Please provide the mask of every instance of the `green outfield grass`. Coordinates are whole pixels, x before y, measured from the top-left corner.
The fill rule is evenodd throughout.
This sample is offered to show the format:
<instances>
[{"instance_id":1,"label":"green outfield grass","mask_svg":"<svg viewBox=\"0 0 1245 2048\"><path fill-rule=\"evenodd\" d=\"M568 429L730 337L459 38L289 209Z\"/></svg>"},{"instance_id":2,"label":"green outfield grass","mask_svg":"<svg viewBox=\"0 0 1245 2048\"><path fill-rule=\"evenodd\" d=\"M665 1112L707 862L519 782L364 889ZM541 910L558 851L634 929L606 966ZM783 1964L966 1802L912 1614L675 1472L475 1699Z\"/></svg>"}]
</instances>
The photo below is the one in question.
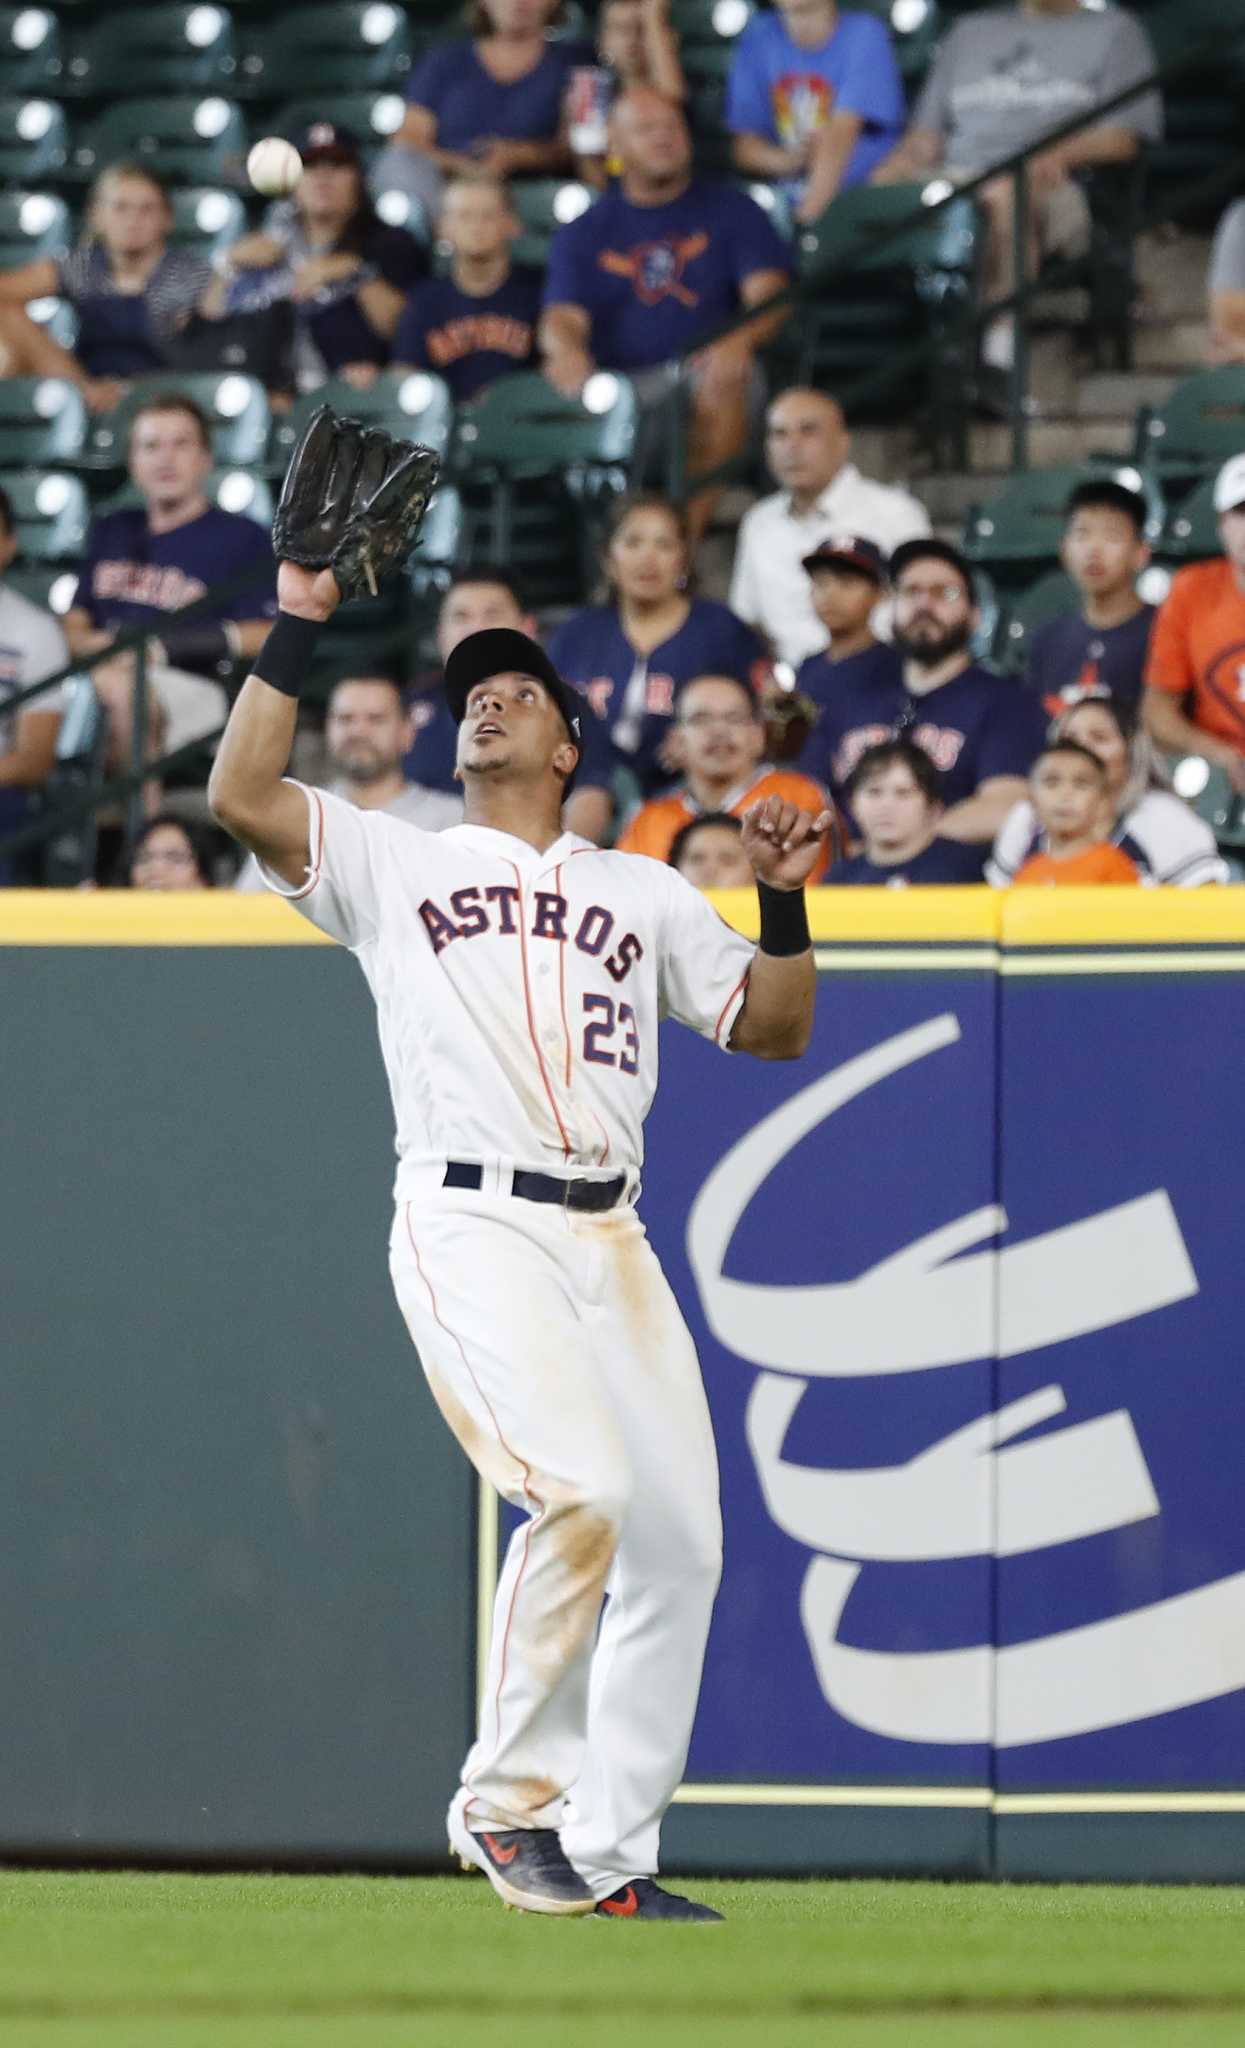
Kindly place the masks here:
<instances>
[{"instance_id":1,"label":"green outfield grass","mask_svg":"<svg viewBox=\"0 0 1245 2048\"><path fill-rule=\"evenodd\" d=\"M864 1882L718 1883L688 1886L731 1916L723 1928L550 1921L502 1912L482 1880L0 1872L0 2045L12 2048L328 2048L392 2048L416 2042L456 2048L674 2048L833 2044L833 2048L1005 2048L1042 2041L1068 2048L1201 2048L1245 2041L1245 1891L1213 1888L1007 1887Z\"/></svg>"}]
</instances>

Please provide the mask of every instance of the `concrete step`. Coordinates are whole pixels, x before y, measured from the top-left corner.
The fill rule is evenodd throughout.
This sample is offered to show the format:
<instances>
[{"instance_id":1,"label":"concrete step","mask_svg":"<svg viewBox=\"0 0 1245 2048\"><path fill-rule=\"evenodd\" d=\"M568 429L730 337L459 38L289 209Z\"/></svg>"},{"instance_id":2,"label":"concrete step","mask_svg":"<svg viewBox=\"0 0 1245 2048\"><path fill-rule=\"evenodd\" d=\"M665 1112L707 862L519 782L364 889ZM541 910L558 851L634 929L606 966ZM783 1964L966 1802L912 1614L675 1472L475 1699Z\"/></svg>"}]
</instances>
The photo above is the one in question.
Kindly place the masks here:
<instances>
[{"instance_id":1,"label":"concrete step","mask_svg":"<svg viewBox=\"0 0 1245 2048\"><path fill-rule=\"evenodd\" d=\"M1145 371L1092 373L1078 380L1072 409L1081 420L1133 420L1141 405L1159 406L1165 401L1179 378L1173 372Z\"/></svg>"},{"instance_id":2,"label":"concrete step","mask_svg":"<svg viewBox=\"0 0 1245 2048\"><path fill-rule=\"evenodd\" d=\"M1080 463L1098 451L1123 454L1131 450L1133 439L1133 420L1110 420L1040 419L1030 420L1028 438L1028 467L1041 468ZM970 428L969 443L970 463L975 474L985 471L1008 472L1012 466L1012 439L1010 427L1004 423L977 422Z\"/></svg>"},{"instance_id":3,"label":"concrete step","mask_svg":"<svg viewBox=\"0 0 1245 2048\"><path fill-rule=\"evenodd\" d=\"M1174 375L1183 375L1206 366L1208 331L1206 321L1199 319L1177 317L1169 320L1142 321L1136 329L1134 347L1136 365L1139 372L1168 372Z\"/></svg>"}]
</instances>

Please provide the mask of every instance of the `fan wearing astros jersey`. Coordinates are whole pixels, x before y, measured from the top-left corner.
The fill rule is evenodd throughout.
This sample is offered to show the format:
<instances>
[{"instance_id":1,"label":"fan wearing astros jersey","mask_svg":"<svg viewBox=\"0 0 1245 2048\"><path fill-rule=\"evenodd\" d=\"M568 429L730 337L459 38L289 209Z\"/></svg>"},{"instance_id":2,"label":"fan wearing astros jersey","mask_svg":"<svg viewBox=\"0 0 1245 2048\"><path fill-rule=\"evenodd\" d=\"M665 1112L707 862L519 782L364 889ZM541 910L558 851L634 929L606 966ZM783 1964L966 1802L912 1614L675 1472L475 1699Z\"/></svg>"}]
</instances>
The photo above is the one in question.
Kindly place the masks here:
<instances>
[{"instance_id":1,"label":"fan wearing astros jersey","mask_svg":"<svg viewBox=\"0 0 1245 2048\"><path fill-rule=\"evenodd\" d=\"M375 997L397 1125L396 1213L389 1252L396 1295L436 1400L477 1471L524 1515L502 1570L478 1732L448 1814L452 1846L508 1904L539 1913L707 1921L721 1916L656 1884L660 1822L683 1772L722 1554L717 1472L711 1424L692 1340L636 1213L645 1117L656 1085L658 1021L671 1015L722 1047L768 1059L798 1058L811 1036L815 979L803 890L832 820L771 797L746 813L741 837L757 881L762 933L757 947L728 928L690 883L664 863L597 847L562 830L562 801L578 760L580 702L534 640L502 628L464 638L445 663L467 822L435 835L285 779L297 701L254 674L238 696L214 766L209 795L218 819L259 857L270 887L354 953ZM279 603L301 621L323 621L339 601L334 575L281 564Z\"/></svg>"}]
</instances>

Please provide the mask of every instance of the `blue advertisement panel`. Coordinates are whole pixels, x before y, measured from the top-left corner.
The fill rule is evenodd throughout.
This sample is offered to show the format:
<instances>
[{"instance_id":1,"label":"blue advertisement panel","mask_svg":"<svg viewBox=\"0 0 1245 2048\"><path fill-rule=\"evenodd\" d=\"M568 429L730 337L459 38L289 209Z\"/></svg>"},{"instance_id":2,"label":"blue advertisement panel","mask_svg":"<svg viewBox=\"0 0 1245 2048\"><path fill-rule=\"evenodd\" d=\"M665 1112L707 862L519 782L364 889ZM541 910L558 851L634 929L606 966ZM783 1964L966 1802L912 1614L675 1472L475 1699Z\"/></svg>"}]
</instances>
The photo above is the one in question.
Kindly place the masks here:
<instances>
[{"instance_id":1,"label":"blue advertisement panel","mask_svg":"<svg viewBox=\"0 0 1245 2048\"><path fill-rule=\"evenodd\" d=\"M732 1061L674 1026L662 1038L663 1082L650 1124L642 1214L691 1323L701 1354L720 1452L727 1556L688 1771L690 1782L988 1789L990 1768L993 1507L989 1447L993 1426L996 981L990 967L891 948L887 966L822 974L814 1045L799 1064ZM969 1671L967 1694L950 1695L942 1673Z\"/></svg>"}]
</instances>

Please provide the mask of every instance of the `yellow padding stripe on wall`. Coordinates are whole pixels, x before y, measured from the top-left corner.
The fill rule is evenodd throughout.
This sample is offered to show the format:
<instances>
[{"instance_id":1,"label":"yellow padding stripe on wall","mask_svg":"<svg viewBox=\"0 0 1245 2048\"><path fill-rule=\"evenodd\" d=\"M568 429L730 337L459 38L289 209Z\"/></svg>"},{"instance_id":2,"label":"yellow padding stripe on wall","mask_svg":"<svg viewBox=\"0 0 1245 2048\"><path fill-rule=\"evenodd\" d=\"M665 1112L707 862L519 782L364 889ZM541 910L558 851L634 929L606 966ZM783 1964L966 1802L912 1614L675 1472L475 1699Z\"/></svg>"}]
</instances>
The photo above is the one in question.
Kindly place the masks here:
<instances>
[{"instance_id":1,"label":"yellow padding stripe on wall","mask_svg":"<svg viewBox=\"0 0 1245 2048\"><path fill-rule=\"evenodd\" d=\"M0 891L0 944L23 946L145 946L162 947L328 945L333 944L287 904L265 892L263 896L211 890L181 894L152 891Z\"/></svg>"}]
</instances>

